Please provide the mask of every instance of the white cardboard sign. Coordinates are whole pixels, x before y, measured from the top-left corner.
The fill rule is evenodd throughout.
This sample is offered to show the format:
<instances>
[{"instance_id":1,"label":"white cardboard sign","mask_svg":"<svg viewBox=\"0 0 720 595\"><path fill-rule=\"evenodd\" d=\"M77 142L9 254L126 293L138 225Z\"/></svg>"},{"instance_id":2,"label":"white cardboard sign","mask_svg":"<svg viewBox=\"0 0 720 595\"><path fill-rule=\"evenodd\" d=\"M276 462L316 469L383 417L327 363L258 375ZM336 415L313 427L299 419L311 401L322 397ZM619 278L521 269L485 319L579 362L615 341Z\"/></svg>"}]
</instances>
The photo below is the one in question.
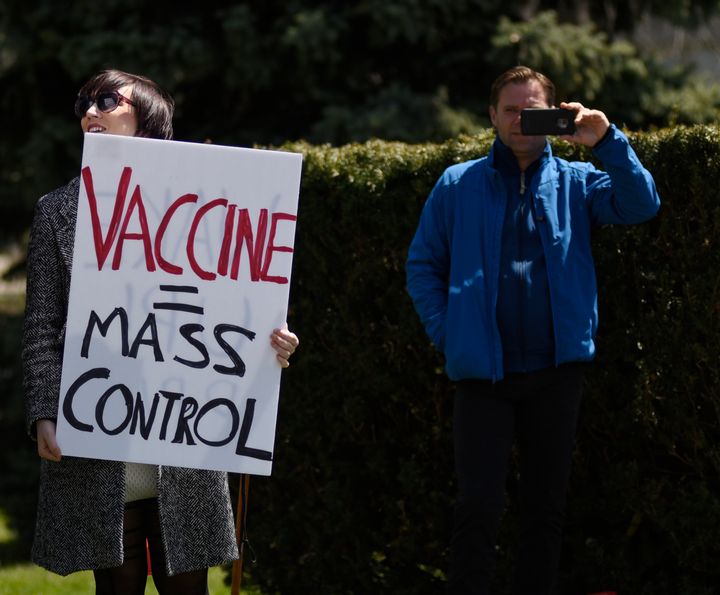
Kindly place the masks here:
<instances>
[{"instance_id":1,"label":"white cardboard sign","mask_svg":"<svg viewBox=\"0 0 720 595\"><path fill-rule=\"evenodd\" d=\"M270 333L286 319L302 158L300 154L117 136L86 134L84 147L57 428L58 442L64 455L270 475L281 370L269 341Z\"/></svg>"}]
</instances>

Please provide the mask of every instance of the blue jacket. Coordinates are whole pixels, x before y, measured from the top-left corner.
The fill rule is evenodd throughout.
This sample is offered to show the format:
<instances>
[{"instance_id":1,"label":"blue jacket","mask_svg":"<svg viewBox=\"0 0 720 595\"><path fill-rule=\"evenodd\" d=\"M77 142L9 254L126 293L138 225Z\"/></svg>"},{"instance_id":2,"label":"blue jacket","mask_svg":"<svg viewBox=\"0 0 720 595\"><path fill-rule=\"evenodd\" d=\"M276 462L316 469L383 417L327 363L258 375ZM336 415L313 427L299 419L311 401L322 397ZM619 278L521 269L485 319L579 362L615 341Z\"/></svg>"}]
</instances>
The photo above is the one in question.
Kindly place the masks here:
<instances>
[{"instance_id":1,"label":"blue jacket","mask_svg":"<svg viewBox=\"0 0 720 595\"><path fill-rule=\"evenodd\" d=\"M410 247L406 266L408 291L430 338L445 355L447 375L453 380L473 378L499 380L503 378L502 344L496 318L502 228L505 214L505 190L500 174L493 166L493 151L488 156L449 167L437 182L424 207L416 233ZM598 170L591 163L571 162L551 156L534 176L530 187L546 261L555 339L555 363L592 360L595 352L594 339L598 323L596 278L591 249L592 226L612 223L633 224L648 220L657 212L660 202L651 174L643 167L624 134L613 126L594 152L608 172Z\"/></svg>"}]
</instances>

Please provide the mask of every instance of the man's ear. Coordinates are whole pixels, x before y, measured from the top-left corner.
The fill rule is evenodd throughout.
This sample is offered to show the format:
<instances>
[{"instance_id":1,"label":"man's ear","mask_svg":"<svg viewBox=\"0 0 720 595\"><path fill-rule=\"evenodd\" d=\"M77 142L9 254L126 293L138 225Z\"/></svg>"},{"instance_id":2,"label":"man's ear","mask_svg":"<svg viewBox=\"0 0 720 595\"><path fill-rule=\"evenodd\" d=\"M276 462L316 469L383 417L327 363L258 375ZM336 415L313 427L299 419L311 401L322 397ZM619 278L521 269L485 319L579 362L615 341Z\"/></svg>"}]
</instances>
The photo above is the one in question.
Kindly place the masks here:
<instances>
[{"instance_id":1,"label":"man's ear","mask_svg":"<svg viewBox=\"0 0 720 595\"><path fill-rule=\"evenodd\" d=\"M497 113L495 107L491 105L489 108L489 113L491 121L494 127L496 128L496 117Z\"/></svg>"}]
</instances>

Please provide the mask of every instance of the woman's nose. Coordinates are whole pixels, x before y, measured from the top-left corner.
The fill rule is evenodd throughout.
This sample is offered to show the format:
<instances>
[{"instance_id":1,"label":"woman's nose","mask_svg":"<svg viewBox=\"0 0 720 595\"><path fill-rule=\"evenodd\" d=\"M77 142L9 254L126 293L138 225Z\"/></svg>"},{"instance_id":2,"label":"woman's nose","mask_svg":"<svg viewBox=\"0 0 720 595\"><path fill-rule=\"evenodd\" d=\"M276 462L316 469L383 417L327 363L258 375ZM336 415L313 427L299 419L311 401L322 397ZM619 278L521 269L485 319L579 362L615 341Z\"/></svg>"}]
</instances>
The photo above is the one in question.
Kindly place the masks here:
<instances>
[{"instance_id":1,"label":"woman's nose","mask_svg":"<svg viewBox=\"0 0 720 595\"><path fill-rule=\"evenodd\" d=\"M86 116L93 117L99 117L100 112L97 108L97 106L95 102L93 102L88 108L86 112Z\"/></svg>"}]
</instances>

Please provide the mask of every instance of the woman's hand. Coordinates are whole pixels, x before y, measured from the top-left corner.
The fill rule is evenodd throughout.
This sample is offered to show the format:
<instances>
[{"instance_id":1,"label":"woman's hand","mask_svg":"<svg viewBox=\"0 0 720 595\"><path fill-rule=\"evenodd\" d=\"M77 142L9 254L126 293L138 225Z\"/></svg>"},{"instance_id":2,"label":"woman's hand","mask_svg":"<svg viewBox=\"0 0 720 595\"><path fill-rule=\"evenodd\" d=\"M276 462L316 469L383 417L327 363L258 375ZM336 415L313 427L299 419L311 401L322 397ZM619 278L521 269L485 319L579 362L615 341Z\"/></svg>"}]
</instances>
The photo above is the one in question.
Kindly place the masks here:
<instances>
[{"instance_id":1,"label":"woman's hand","mask_svg":"<svg viewBox=\"0 0 720 595\"><path fill-rule=\"evenodd\" d=\"M276 352L277 359L283 368L289 367L289 359L299 344L299 339L295 334L288 330L286 323L282 328L274 329L270 338L272 347Z\"/></svg>"},{"instance_id":2,"label":"woman's hand","mask_svg":"<svg viewBox=\"0 0 720 595\"><path fill-rule=\"evenodd\" d=\"M41 419L36 422L37 447L39 456L44 459L57 462L61 460L61 451L56 440L56 425L54 421L47 419Z\"/></svg>"}]
</instances>

